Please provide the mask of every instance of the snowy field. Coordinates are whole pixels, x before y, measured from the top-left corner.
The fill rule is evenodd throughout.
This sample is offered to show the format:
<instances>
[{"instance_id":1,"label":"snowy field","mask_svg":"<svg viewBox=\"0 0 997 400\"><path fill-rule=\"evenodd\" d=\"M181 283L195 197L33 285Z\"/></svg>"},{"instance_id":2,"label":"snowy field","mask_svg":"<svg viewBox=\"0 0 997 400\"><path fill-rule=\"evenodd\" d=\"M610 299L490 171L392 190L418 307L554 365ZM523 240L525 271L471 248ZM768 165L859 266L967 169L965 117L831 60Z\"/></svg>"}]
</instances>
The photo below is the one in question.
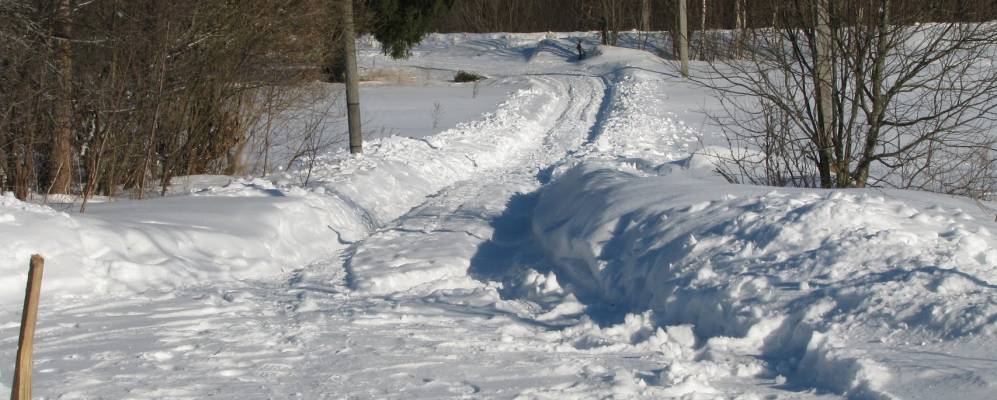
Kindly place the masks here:
<instances>
[{"instance_id":1,"label":"snowy field","mask_svg":"<svg viewBox=\"0 0 997 400\"><path fill-rule=\"evenodd\" d=\"M312 171L292 169L261 179L230 177L179 178L169 198L94 203L84 216L0 196L0 394L9 391L28 256L41 252L47 259L36 345L35 395L47 399L467 398L898 399L994 399L997 378L997 222L971 200L924 193L874 189L825 191L730 185L715 175L706 153L724 141L698 111L714 104L707 91L675 76L672 66L645 51L597 47L594 34L431 35L407 60L389 60L367 43L359 63L384 79L364 84L369 130L385 133L368 142L360 159L337 150L320 156ZM458 69L489 76L479 87L447 82ZM575 37L584 37L591 57L579 63L574 56Z\"/></svg>"}]
</instances>

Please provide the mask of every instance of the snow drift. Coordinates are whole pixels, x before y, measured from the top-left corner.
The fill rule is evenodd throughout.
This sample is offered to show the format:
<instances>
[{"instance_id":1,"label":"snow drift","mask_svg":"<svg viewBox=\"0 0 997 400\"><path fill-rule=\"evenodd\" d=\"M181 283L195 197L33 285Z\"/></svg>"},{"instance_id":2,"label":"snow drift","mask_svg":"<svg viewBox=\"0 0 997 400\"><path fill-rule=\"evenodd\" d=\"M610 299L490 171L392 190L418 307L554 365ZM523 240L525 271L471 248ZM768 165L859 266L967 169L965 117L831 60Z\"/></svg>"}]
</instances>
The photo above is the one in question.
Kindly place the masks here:
<instances>
[{"instance_id":1,"label":"snow drift","mask_svg":"<svg viewBox=\"0 0 997 400\"><path fill-rule=\"evenodd\" d=\"M191 196L91 205L87 216L73 215L47 207L20 202L9 195L0 197L0 229L5 239L0 245L0 304L14 304L23 296L27 259L33 252L46 256L45 296L82 296L144 292L151 289L164 289L223 281L266 277L330 254L343 246L332 227L351 227L354 235L363 222L344 204L303 189L280 189L265 181L238 181Z\"/></svg>"},{"instance_id":2,"label":"snow drift","mask_svg":"<svg viewBox=\"0 0 997 400\"><path fill-rule=\"evenodd\" d=\"M662 176L645 176L605 162L588 162L569 170L542 191L533 222L534 236L558 267L564 281L583 296L637 311L653 309L663 324L694 324L697 336L708 341L705 348L757 355L787 363L800 382L860 397L876 397L888 376L884 369L843 345L860 333L867 337L902 330L905 335L942 340L997 334L997 298L994 293L997 276L997 239L991 234L992 222L971 213L972 202L962 202L964 209L930 206L932 202L960 203L942 196L922 195L916 203L891 198L890 193L867 190L829 191L778 189L732 185L702 176L675 164L662 168Z\"/></svg>"}]
</instances>

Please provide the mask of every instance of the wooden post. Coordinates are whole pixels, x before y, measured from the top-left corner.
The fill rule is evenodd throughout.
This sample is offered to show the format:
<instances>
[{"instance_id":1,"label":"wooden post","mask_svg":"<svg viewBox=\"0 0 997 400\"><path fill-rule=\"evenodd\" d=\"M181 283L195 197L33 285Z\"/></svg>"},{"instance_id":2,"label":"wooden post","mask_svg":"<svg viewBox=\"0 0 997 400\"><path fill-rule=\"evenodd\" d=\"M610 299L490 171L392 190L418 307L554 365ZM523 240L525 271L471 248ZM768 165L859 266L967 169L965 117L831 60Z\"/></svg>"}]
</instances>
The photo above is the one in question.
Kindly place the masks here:
<instances>
[{"instance_id":1,"label":"wooden post","mask_svg":"<svg viewBox=\"0 0 997 400\"><path fill-rule=\"evenodd\" d=\"M32 255L31 257L22 318L21 322L13 385L11 392L11 400L31 400L32 378L33 348L34 334L36 325L42 277L44 266L44 259L39 255Z\"/></svg>"},{"instance_id":2,"label":"wooden post","mask_svg":"<svg viewBox=\"0 0 997 400\"><path fill-rule=\"evenodd\" d=\"M346 91L350 154L362 154L363 141L362 137L360 108L359 81L356 53L355 30L353 7L353 0L340 0L342 6L343 22L343 35L346 66Z\"/></svg>"},{"instance_id":3,"label":"wooden post","mask_svg":"<svg viewBox=\"0 0 997 400\"><path fill-rule=\"evenodd\" d=\"M678 14L679 20L679 55L681 66L681 73L683 77L689 77L689 71L688 59L689 55L689 44L687 10L687 0L679 0L679 10Z\"/></svg>"}]
</instances>

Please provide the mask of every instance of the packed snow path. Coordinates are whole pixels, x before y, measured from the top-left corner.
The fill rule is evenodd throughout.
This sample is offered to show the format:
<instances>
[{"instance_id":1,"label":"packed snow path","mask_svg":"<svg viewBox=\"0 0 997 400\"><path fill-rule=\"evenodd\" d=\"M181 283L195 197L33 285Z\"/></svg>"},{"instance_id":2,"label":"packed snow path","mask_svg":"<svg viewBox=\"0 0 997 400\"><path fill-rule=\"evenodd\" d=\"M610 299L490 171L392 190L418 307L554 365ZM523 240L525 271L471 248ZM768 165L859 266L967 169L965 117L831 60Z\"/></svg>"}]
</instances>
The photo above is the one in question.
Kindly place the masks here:
<instances>
[{"instance_id":1,"label":"packed snow path","mask_svg":"<svg viewBox=\"0 0 997 400\"><path fill-rule=\"evenodd\" d=\"M545 134L531 139L538 143L533 149L523 154L515 155L507 167L488 170L470 179L456 183L429 197L427 201L401 217L391 225L381 229L349 251L351 256L347 264L352 286L362 292L384 294L410 291L426 284L428 291L440 289L440 283L450 280L460 281L472 278L468 273L472 259L480 246L493 236L494 223L517 193L530 193L538 188L541 171L567 156L570 150L578 149L596 127L596 119L604 100L605 86L601 78L577 74L558 77L536 77L567 98L559 107L558 116ZM528 238L529 232L524 230L523 236Z\"/></svg>"},{"instance_id":2,"label":"packed snow path","mask_svg":"<svg viewBox=\"0 0 997 400\"><path fill-rule=\"evenodd\" d=\"M392 137L372 141L363 159L329 154L309 174L313 181L302 188L296 171L264 180L209 184L195 196L95 208L95 220L72 218L1 197L0 222L39 219L38 231L19 231L17 254L44 236L55 244L36 250L55 255L53 265L69 263L78 252L87 253L77 271L50 270L49 282L74 296L44 302L36 352L36 394L48 398L305 398L528 398L890 398L939 398L959 390L967 399L987 398L997 380L997 361L979 350L994 348L996 254L993 237L960 202L895 193L887 200L876 194L821 193L728 185L712 176L707 162L691 154L695 146L719 144L685 114L704 94L671 75L669 66L647 53L613 48L592 51L585 63L574 60L574 39L527 35L438 35L418 47L412 60L390 61L369 47L361 64L443 79L459 68L489 74L496 89L515 88L494 113L436 135L415 139ZM11 306L0 309L0 359L13 361L18 312ZM0 385L8 385L12 370L0 364Z\"/></svg>"}]
</instances>

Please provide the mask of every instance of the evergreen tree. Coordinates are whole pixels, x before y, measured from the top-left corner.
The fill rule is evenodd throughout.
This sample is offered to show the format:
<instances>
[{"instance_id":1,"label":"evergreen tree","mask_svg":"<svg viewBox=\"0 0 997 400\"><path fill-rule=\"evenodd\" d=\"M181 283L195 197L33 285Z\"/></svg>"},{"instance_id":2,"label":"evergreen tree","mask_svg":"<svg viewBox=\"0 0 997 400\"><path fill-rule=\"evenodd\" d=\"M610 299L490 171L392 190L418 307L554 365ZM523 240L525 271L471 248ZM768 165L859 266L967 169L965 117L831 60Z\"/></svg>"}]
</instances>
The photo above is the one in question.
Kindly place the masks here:
<instances>
[{"instance_id":1,"label":"evergreen tree","mask_svg":"<svg viewBox=\"0 0 997 400\"><path fill-rule=\"evenodd\" d=\"M409 56L411 47L419 43L428 32L434 28L437 19L450 9L453 4L453 0L370 0L370 10L373 14L372 34L383 46L384 53L390 55L394 58L403 58Z\"/></svg>"}]
</instances>

